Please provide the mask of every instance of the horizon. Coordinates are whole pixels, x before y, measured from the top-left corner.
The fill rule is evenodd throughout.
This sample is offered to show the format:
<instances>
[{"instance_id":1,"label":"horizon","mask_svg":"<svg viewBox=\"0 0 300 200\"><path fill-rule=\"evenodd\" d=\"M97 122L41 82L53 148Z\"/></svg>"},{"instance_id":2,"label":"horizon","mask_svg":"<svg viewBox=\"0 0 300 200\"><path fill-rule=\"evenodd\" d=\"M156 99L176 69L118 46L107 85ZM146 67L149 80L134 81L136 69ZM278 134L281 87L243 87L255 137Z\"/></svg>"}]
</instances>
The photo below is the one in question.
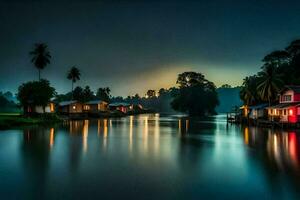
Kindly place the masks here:
<instances>
[{"instance_id":1,"label":"horizon","mask_svg":"<svg viewBox=\"0 0 300 200\"><path fill-rule=\"evenodd\" d=\"M172 1L140 1L128 0L124 2L116 1L88 1L38 2L29 0L25 2L15 1L10 2L6 1L0 3L0 10L3 27L1 41L2 46L0 56L0 91L11 91L15 93L20 84L30 80L37 80L37 72L30 60L29 52L33 49L34 43L45 42L48 46L52 56L51 63L42 72L42 78L49 80L58 93L65 93L71 91L71 83L66 77L67 71L75 64L82 72L81 80L74 85L84 87L88 84L93 91L100 87L110 87L113 96L125 96L137 94L143 97L148 89L169 88L176 85L177 75L185 71L195 71L203 74L218 87L224 84L235 86L241 86L243 78L259 71L262 64L261 59L271 51L284 48L294 39L300 38L300 27L296 26L300 18L297 12L297 7L300 3L291 1L289 6L279 1L268 1L252 3L235 1L226 2L214 0L208 3L203 1L184 1L180 0ZM283 13L279 17L276 13Z\"/></svg>"}]
</instances>

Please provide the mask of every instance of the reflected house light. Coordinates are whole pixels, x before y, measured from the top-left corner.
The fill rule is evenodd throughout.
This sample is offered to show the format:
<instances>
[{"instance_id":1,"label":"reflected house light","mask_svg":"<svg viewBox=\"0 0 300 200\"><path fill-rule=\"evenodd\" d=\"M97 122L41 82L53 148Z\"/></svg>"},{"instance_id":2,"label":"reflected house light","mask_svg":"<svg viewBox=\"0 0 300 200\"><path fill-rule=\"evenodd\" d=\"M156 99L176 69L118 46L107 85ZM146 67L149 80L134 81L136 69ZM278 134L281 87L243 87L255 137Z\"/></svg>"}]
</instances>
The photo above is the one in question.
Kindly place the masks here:
<instances>
[{"instance_id":1,"label":"reflected house light","mask_svg":"<svg viewBox=\"0 0 300 200\"><path fill-rule=\"evenodd\" d=\"M189 126L189 120L186 120L186 132L188 132Z\"/></svg>"},{"instance_id":2,"label":"reflected house light","mask_svg":"<svg viewBox=\"0 0 300 200\"><path fill-rule=\"evenodd\" d=\"M247 126L244 131L244 141L247 146L249 143L249 130Z\"/></svg>"},{"instance_id":3,"label":"reflected house light","mask_svg":"<svg viewBox=\"0 0 300 200\"><path fill-rule=\"evenodd\" d=\"M49 145L51 149L54 143L54 128L52 128L51 127L50 132Z\"/></svg>"},{"instance_id":4,"label":"reflected house light","mask_svg":"<svg viewBox=\"0 0 300 200\"><path fill-rule=\"evenodd\" d=\"M82 135L83 133L83 149L85 153L87 151L88 143L87 145L88 132L89 124L89 120L84 120L83 130Z\"/></svg>"}]
</instances>

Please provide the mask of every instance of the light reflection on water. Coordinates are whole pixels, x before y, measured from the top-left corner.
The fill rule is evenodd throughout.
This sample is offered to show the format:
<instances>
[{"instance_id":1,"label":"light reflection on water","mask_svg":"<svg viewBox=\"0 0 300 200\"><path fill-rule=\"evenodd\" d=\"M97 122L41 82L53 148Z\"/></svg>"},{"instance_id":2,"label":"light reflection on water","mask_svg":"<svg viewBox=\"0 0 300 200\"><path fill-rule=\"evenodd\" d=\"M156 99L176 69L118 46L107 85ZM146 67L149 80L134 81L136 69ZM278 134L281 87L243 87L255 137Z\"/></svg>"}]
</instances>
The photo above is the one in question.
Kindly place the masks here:
<instances>
[{"instance_id":1,"label":"light reflection on water","mask_svg":"<svg viewBox=\"0 0 300 200\"><path fill-rule=\"evenodd\" d=\"M0 187L1 195L6 198L64 198L133 198L166 199L224 198L268 198L277 199L285 198L289 199L299 197L300 185L299 146L299 133L295 131L288 131L236 126L226 124L224 116L219 116L206 120L192 119L176 116L148 115L130 116L125 118L69 121L60 126L26 128L22 130L0 131Z\"/></svg>"}]
</instances>

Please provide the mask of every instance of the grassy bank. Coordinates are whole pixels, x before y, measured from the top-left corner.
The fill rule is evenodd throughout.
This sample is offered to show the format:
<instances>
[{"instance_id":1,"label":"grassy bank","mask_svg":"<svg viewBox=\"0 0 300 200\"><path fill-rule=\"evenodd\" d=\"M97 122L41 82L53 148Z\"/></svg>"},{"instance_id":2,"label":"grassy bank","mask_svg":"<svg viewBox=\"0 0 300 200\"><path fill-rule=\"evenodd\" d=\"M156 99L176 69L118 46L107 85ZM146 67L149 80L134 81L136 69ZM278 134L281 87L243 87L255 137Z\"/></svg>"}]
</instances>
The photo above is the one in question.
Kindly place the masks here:
<instances>
[{"instance_id":1,"label":"grassy bank","mask_svg":"<svg viewBox=\"0 0 300 200\"><path fill-rule=\"evenodd\" d=\"M33 117L24 116L17 113L0 113L0 129L7 129L19 126L23 126L40 124L44 124L61 122L62 121L61 118L54 114L45 114Z\"/></svg>"}]
</instances>

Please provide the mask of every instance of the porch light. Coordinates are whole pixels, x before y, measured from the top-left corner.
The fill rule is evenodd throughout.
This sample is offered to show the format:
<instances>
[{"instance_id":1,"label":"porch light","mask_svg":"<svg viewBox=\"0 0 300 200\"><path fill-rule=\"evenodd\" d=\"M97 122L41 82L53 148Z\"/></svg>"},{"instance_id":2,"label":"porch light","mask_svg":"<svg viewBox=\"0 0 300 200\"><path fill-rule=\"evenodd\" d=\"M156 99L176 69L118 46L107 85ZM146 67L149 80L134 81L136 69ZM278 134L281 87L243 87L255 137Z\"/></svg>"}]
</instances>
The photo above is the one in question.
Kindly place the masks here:
<instances>
[{"instance_id":1,"label":"porch light","mask_svg":"<svg viewBox=\"0 0 300 200\"><path fill-rule=\"evenodd\" d=\"M293 115L293 110L291 109L289 109L289 115Z\"/></svg>"},{"instance_id":2,"label":"porch light","mask_svg":"<svg viewBox=\"0 0 300 200\"><path fill-rule=\"evenodd\" d=\"M76 110L76 105L73 105L73 110Z\"/></svg>"}]
</instances>

